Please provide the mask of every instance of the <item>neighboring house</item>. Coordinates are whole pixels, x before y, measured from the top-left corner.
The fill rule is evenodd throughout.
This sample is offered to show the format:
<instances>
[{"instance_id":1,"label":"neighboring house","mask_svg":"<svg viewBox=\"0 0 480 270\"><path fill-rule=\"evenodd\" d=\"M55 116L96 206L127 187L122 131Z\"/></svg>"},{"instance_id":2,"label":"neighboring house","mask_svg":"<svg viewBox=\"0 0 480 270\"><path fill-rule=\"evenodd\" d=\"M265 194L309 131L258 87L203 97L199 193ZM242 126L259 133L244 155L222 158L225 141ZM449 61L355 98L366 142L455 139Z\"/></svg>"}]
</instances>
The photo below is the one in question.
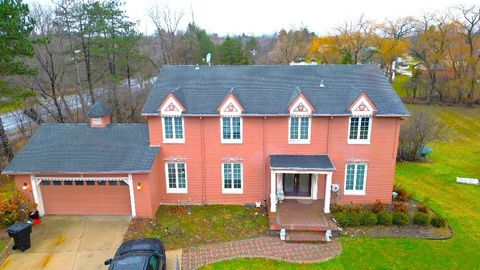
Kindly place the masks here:
<instances>
[{"instance_id":1,"label":"neighboring house","mask_svg":"<svg viewBox=\"0 0 480 270\"><path fill-rule=\"evenodd\" d=\"M110 124L109 112L102 104L96 104L89 113L90 124L44 124L2 173L15 176L17 186L35 201L41 214L130 214L134 216L152 216L160 204L230 204L267 203L270 212L277 212L279 197L320 201L323 212L330 213L330 203L370 203L377 200L390 204L392 191L401 119L409 115L407 110L379 68L371 65L319 65L308 66L164 66L142 111L148 124Z\"/></svg>"}]
</instances>

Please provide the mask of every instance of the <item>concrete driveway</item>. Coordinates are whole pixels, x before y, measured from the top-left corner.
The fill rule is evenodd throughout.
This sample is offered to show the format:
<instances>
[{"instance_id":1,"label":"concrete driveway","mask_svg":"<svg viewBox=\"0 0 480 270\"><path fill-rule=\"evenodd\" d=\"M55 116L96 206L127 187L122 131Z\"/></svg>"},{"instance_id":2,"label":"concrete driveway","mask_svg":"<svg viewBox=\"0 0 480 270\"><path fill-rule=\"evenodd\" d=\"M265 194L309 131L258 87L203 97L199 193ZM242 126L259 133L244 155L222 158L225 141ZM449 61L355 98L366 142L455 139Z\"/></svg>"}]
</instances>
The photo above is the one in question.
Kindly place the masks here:
<instances>
[{"instance_id":1,"label":"concrete driveway","mask_svg":"<svg viewBox=\"0 0 480 270\"><path fill-rule=\"evenodd\" d=\"M102 264L105 260L113 256L116 250L122 242L125 233L128 227L131 217L127 216L45 216L40 225L34 225L31 237L31 248L22 253L19 251L13 251L0 267L0 270L36 269L49 270L53 270L108 269Z\"/></svg>"}]
</instances>

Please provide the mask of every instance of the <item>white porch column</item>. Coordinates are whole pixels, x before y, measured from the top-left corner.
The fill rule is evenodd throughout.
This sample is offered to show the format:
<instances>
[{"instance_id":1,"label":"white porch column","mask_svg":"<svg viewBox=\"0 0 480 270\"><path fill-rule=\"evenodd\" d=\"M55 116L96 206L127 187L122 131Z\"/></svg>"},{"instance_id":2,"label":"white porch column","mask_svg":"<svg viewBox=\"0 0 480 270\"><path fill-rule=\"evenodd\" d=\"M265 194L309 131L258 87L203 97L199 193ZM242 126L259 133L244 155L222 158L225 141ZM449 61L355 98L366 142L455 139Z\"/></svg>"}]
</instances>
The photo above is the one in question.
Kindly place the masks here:
<instances>
[{"instance_id":1,"label":"white porch column","mask_svg":"<svg viewBox=\"0 0 480 270\"><path fill-rule=\"evenodd\" d=\"M328 172L326 175L326 181L325 192L324 209L324 213L330 213L330 205L331 193L332 175L333 174L332 172Z\"/></svg>"},{"instance_id":2,"label":"white porch column","mask_svg":"<svg viewBox=\"0 0 480 270\"><path fill-rule=\"evenodd\" d=\"M276 174L272 169L271 171L271 185L270 204L270 212L276 212L276 205L277 201L276 190Z\"/></svg>"},{"instance_id":3,"label":"white porch column","mask_svg":"<svg viewBox=\"0 0 480 270\"><path fill-rule=\"evenodd\" d=\"M44 216L45 214L43 200L39 183L36 179L34 175L30 175L31 184L32 190L33 195L35 204L37 204L37 209L39 213L40 216Z\"/></svg>"},{"instance_id":4,"label":"white porch column","mask_svg":"<svg viewBox=\"0 0 480 270\"><path fill-rule=\"evenodd\" d=\"M131 211L132 217L136 217L136 208L135 201L134 190L134 186L132 174L128 174L128 178L127 183L129 187L130 196L131 206Z\"/></svg>"}]
</instances>

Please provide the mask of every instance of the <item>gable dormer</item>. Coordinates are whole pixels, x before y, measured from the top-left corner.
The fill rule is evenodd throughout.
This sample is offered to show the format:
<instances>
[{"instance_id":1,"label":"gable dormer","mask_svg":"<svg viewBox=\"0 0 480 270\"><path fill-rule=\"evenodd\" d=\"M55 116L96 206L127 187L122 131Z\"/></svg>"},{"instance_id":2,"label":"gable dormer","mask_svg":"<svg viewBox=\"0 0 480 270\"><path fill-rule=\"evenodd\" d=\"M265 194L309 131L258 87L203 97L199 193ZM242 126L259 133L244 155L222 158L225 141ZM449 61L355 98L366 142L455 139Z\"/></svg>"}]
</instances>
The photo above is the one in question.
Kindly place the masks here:
<instances>
[{"instance_id":1,"label":"gable dormer","mask_svg":"<svg viewBox=\"0 0 480 270\"><path fill-rule=\"evenodd\" d=\"M315 108L305 95L304 93L297 88L296 91L297 95L289 105L288 110L291 116L308 116L313 115L311 114L317 110Z\"/></svg>"},{"instance_id":2,"label":"gable dormer","mask_svg":"<svg viewBox=\"0 0 480 270\"><path fill-rule=\"evenodd\" d=\"M108 126L111 122L111 110L105 106L104 106L102 102L98 101L97 101L86 114L86 118L88 118L90 123L90 127L95 128L104 128Z\"/></svg>"},{"instance_id":3,"label":"gable dormer","mask_svg":"<svg viewBox=\"0 0 480 270\"><path fill-rule=\"evenodd\" d=\"M239 116L244 112L244 108L236 97L234 93L233 88L232 90L228 92L226 96L223 100L219 107L218 106L217 110L221 116Z\"/></svg>"},{"instance_id":4,"label":"gable dormer","mask_svg":"<svg viewBox=\"0 0 480 270\"><path fill-rule=\"evenodd\" d=\"M368 96L365 92L362 92L355 100L350 106L348 109L354 117L355 116L373 116L377 110L377 109L375 105Z\"/></svg>"},{"instance_id":5,"label":"gable dormer","mask_svg":"<svg viewBox=\"0 0 480 270\"><path fill-rule=\"evenodd\" d=\"M183 105L175 95L173 92L170 92L165 98L161 104L158 110L161 116L180 116L183 112L187 111Z\"/></svg>"}]
</instances>

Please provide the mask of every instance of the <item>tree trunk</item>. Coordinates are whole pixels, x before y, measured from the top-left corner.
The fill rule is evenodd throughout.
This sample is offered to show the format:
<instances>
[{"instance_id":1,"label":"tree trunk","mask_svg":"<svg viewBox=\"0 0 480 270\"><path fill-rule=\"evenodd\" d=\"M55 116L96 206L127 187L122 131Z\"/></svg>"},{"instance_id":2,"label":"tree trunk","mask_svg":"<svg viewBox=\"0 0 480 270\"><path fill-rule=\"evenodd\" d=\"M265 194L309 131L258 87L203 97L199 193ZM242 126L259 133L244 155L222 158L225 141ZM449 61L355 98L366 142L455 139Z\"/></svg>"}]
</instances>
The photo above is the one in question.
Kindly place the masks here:
<instances>
[{"instance_id":1,"label":"tree trunk","mask_svg":"<svg viewBox=\"0 0 480 270\"><path fill-rule=\"evenodd\" d=\"M3 122L0 116L0 138L4 151L9 162L14 158L14 156L13 152L9 143L9 139L4 128Z\"/></svg>"},{"instance_id":2,"label":"tree trunk","mask_svg":"<svg viewBox=\"0 0 480 270\"><path fill-rule=\"evenodd\" d=\"M39 116L37 112L32 108L28 109L30 110L25 109L23 112L24 114L35 122L39 125L44 123L43 119Z\"/></svg>"}]
</instances>

